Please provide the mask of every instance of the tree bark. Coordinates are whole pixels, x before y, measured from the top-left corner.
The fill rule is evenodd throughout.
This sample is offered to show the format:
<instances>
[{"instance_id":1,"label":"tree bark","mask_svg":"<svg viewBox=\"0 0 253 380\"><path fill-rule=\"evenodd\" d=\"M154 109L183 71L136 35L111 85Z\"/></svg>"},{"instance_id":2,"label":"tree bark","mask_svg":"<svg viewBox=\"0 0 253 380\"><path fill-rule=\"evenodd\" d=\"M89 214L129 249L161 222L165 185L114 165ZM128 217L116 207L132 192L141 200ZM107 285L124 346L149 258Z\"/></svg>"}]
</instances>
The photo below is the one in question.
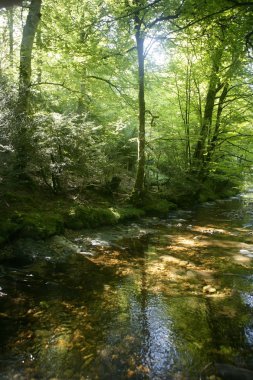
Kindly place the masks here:
<instances>
[{"instance_id":1,"label":"tree bark","mask_svg":"<svg viewBox=\"0 0 253 380\"><path fill-rule=\"evenodd\" d=\"M31 2L25 26L24 26L21 45L20 52L20 58L19 81L19 95L18 104L20 113L27 113L29 108L29 100L31 80L31 76L32 70L31 66L32 58L32 53L34 41L37 29L40 19L40 15L42 0L31 0Z\"/></svg>"},{"instance_id":2,"label":"tree bark","mask_svg":"<svg viewBox=\"0 0 253 380\"><path fill-rule=\"evenodd\" d=\"M222 87L219 82L218 72L219 73L222 56L222 50L223 49L219 48L215 56L213 65L212 70L209 81L209 85L207 93L206 98L204 113L203 119L201 125L199 136L194 152L193 157L197 170L201 169L201 167L204 161L205 156L208 137L210 137L212 122L213 115L215 103L215 98L217 93Z\"/></svg>"},{"instance_id":3,"label":"tree bark","mask_svg":"<svg viewBox=\"0 0 253 380\"><path fill-rule=\"evenodd\" d=\"M228 83L226 83L223 88L222 92L219 98L217 113L216 117L216 121L214 130L213 135L209 144L206 157L205 164L206 165L209 163L216 148L221 122L221 117L223 109L224 102L228 93L229 89L229 87Z\"/></svg>"},{"instance_id":4,"label":"tree bark","mask_svg":"<svg viewBox=\"0 0 253 380\"><path fill-rule=\"evenodd\" d=\"M14 9L12 8L7 11L8 22L9 40L9 52L11 68L13 68L13 64L14 48L14 40L13 36L14 28Z\"/></svg>"},{"instance_id":5,"label":"tree bark","mask_svg":"<svg viewBox=\"0 0 253 380\"><path fill-rule=\"evenodd\" d=\"M18 180L22 181L27 179L27 172L26 174L27 165L32 155L31 132L29 128L30 94L31 79L32 69L31 65L32 61L32 53L34 41L40 18L40 13L42 0L31 0L30 6L26 22L24 26L20 50L19 86L17 106L15 111L16 117L16 129L14 134L13 141L16 157L14 169Z\"/></svg>"},{"instance_id":6,"label":"tree bark","mask_svg":"<svg viewBox=\"0 0 253 380\"><path fill-rule=\"evenodd\" d=\"M138 85L139 89L138 98L139 122L138 135L138 153L137 170L136 177L133 194L133 199L139 200L142 198L144 191L145 167L145 143L146 145L145 136L145 68L144 64L145 60L144 49L144 32L141 30L142 24L138 14L135 17L135 38L137 47L138 63Z\"/></svg>"}]
</instances>

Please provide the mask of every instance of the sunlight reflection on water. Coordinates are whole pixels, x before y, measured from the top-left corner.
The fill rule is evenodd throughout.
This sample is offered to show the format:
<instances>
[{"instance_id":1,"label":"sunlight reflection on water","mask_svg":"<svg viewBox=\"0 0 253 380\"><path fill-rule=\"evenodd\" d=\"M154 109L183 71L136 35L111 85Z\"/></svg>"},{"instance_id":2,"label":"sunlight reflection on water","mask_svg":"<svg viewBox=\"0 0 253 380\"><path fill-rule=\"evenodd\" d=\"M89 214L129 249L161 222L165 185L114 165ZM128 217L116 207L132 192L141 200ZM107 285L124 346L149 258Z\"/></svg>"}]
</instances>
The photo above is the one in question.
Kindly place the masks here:
<instances>
[{"instance_id":1,"label":"sunlight reflection on water","mask_svg":"<svg viewBox=\"0 0 253 380\"><path fill-rule=\"evenodd\" d=\"M242 227L252 215L246 212L236 197L233 204L229 200L205 205L192 212L184 211L175 212L166 220L147 218L125 226L106 228L79 236L73 235L72 240L84 250L67 258L65 262L54 262L54 256L49 251L51 261L43 260L15 268L6 266L1 277L0 295L2 308L0 374L4 380L15 378L22 380L37 378L69 380L92 379L142 380L199 379L199 374L210 361L234 362L239 359L243 366L251 368L253 339L252 311L253 307L251 247L253 243L248 229ZM95 253L87 259L83 256L91 251ZM203 290L213 288L213 293Z\"/></svg>"}]
</instances>

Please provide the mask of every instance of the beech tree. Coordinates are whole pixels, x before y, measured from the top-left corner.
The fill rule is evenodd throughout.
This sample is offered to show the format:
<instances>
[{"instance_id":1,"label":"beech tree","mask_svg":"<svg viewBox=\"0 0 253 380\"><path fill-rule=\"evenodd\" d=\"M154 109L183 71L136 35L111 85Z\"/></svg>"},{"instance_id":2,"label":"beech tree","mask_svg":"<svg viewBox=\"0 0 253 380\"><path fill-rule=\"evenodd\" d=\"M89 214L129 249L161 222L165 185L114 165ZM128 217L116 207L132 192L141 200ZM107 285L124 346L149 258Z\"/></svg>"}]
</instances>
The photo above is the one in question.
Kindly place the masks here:
<instances>
[{"instance_id":1,"label":"beech tree","mask_svg":"<svg viewBox=\"0 0 253 380\"><path fill-rule=\"evenodd\" d=\"M198 8L195 0L176 1L154 0L137 0L120 2L95 0L89 1L60 0L56 3L51 0L33 0L22 4L30 5L21 12L21 8L1 9L0 15L3 21L0 31L3 59L1 74L16 93L17 104L8 123L16 165L15 170L21 174L28 170L36 181L40 175L42 181L56 193L71 184L109 182L115 176L121 178L135 202L140 203L149 189L155 184L160 188L182 188L182 193L187 188L198 187L219 172L221 177L226 177L226 167L231 167L230 172L243 163L248 167L251 157L245 144L251 118L250 105L252 89L251 58L252 25L251 2L228 1L198 2ZM91 152L89 141L94 141L97 166L90 163L86 167L85 140L87 138L87 152ZM63 120L70 139L64 140L61 134L59 120ZM93 127L97 132L97 139L88 139L89 134L93 135ZM229 146L234 158L229 161L228 156ZM69 150L68 141L76 147ZM50 120L50 129L46 124L45 120ZM87 129L88 133L81 133L82 128ZM77 141L84 146L76 148ZM20 63L16 60L20 52ZM21 18L26 19L22 25Z\"/></svg>"},{"instance_id":2,"label":"beech tree","mask_svg":"<svg viewBox=\"0 0 253 380\"><path fill-rule=\"evenodd\" d=\"M32 54L35 37L40 19L41 15L40 12L41 10L42 0L31 0L27 17L26 22L23 29L21 45L20 50L20 58L19 81L18 109L21 114L23 113L27 113L29 109L29 98L31 82L32 66Z\"/></svg>"}]
</instances>

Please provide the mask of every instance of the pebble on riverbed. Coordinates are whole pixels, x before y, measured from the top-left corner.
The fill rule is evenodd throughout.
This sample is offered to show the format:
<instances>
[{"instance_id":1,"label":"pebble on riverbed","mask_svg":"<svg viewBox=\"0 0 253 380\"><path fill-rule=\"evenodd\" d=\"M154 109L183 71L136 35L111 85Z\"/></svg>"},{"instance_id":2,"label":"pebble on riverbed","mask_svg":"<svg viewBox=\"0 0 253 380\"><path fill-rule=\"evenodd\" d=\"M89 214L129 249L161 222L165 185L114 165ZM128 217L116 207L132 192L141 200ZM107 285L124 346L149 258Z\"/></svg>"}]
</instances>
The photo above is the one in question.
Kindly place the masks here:
<instances>
[{"instance_id":1,"label":"pebble on riverbed","mask_svg":"<svg viewBox=\"0 0 253 380\"><path fill-rule=\"evenodd\" d=\"M206 293L213 294L217 292L216 288L214 288L214 287L210 285L207 285L203 287L203 292Z\"/></svg>"}]
</instances>

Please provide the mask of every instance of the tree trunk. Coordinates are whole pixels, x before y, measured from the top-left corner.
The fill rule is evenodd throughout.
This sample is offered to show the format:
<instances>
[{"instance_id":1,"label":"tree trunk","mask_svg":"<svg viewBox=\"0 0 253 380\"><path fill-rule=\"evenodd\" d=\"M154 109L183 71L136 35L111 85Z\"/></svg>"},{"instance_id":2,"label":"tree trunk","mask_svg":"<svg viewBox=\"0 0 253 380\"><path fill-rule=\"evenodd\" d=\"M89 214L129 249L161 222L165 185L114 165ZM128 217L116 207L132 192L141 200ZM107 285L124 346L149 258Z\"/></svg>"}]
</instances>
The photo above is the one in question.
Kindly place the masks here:
<instances>
[{"instance_id":1,"label":"tree trunk","mask_svg":"<svg viewBox=\"0 0 253 380\"><path fill-rule=\"evenodd\" d=\"M19 87L19 90L16 111L16 128L13 140L16 156L16 160L14 169L16 173L17 178L22 181L27 179L26 171L27 165L32 155L31 132L28 126L29 122L30 90L32 69L31 67L33 46L36 33L40 18L40 13L42 0L31 0L30 6L25 26L24 25L20 51Z\"/></svg>"},{"instance_id":2,"label":"tree trunk","mask_svg":"<svg viewBox=\"0 0 253 380\"><path fill-rule=\"evenodd\" d=\"M213 114L215 105L215 98L217 93L222 87L219 82L218 74L220 69L220 65L222 57L222 50L223 49L219 48L216 55L215 54L212 70L209 81L209 85L207 93L206 98L204 113L198 140L194 151L193 158L197 170L201 171L202 166L205 159L206 148L207 146L207 141L210 136L211 132Z\"/></svg>"},{"instance_id":3,"label":"tree trunk","mask_svg":"<svg viewBox=\"0 0 253 380\"><path fill-rule=\"evenodd\" d=\"M185 137L186 141L185 146L185 153L186 157L185 159L187 168L191 167L191 156L190 135L190 115L191 95L191 64L189 60L188 58L188 60L187 71L185 89L185 100L186 98L185 105Z\"/></svg>"},{"instance_id":4,"label":"tree trunk","mask_svg":"<svg viewBox=\"0 0 253 380\"><path fill-rule=\"evenodd\" d=\"M229 87L228 83L226 83L219 98L216 120L215 126L212 138L208 147L207 152L205 163L206 166L210 161L215 150L217 143L219 132L220 131L221 117L223 109L224 102L228 93L229 89Z\"/></svg>"},{"instance_id":5,"label":"tree trunk","mask_svg":"<svg viewBox=\"0 0 253 380\"><path fill-rule=\"evenodd\" d=\"M38 59L36 64L37 68L37 81L39 84L42 80L42 65L43 63L41 54L42 52L42 37L41 28L39 27L37 28L36 39L36 46L38 53Z\"/></svg>"},{"instance_id":6,"label":"tree trunk","mask_svg":"<svg viewBox=\"0 0 253 380\"><path fill-rule=\"evenodd\" d=\"M21 45L20 52L20 59L19 82L19 98L18 102L19 112L24 114L28 112L29 106L29 100L31 80L31 75L32 71L31 66L33 45L37 29L40 19L40 15L42 0L31 0L31 2L25 26L24 26Z\"/></svg>"},{"instance_id":7,"label":"tree trunk","mask_svg":"<svg viewBox=\"0 0 253 380\"><path fill-rule=\"evenodd\" d=\"M141 30L142 22L137 14L135 17L135 36L137 48L138 60L138 80L139 92L138 96L139 118L138 141L138 153L137 170L136 177L133 194L133 199L137 200L141 200L144 192L145 166L145 72L144 63L145 59L144 52L144 34Z\"/></svg>"},{"instance_id":8,"label":"tree trunk","mask_svg":"<svg viewBox=\"0 0 253 380\"><path fill-rule=\"evenodd\" d=\"M9 40L9 52L11 68L13 68L13 64L14 48L14 40L13 36L14 28L14 9L12 8L7 11L8 22Z\"/></svg>"}]
</instances>

